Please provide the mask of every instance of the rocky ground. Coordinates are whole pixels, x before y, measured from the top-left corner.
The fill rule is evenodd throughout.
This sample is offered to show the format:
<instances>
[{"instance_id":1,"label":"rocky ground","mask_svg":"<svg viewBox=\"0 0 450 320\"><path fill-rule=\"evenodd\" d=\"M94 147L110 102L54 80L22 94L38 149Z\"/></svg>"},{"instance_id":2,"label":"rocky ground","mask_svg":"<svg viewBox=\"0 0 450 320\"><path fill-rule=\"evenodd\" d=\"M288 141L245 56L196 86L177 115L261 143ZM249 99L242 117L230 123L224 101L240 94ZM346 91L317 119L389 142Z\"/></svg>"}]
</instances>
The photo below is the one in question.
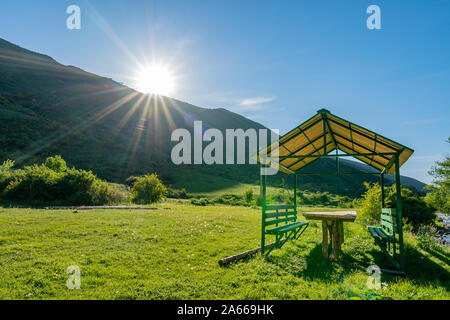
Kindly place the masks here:
<instances>
[{"instance_id":1,"label":"rocky ground","mask_svg":"<svg viewBox=\"0 0 450 320\"><path fill-rule=\"evenodd\" d=\"M448 214L440 213L436 213L436 216L440 219L438 220L446 226L438 232L436 236L438 241L446 246L450 246L450 215Z\"/></svg>"}]
</instances>

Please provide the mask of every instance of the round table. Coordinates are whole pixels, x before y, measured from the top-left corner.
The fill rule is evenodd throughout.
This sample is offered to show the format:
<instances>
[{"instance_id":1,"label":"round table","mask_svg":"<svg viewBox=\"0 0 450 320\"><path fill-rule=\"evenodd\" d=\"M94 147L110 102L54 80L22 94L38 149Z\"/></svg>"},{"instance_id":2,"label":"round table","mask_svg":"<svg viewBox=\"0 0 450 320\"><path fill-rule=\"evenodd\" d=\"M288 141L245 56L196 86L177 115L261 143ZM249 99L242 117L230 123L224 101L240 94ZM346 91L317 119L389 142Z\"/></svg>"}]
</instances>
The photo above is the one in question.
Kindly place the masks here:
<instances>
[{"instance_id":1,"label":"round table","mask_svg":"<svg viewBox=\"0 0 450 320\"><path fill-rule=\"evenodd\" d=\"M357 215L355 211L330 211L328 212L302 212L306 219L311 220L322 220L322 251L324 258L329 258L333 260L337 259L341 250L341 246L344 242L344 237L343 222L353 222L356 218ZM330 239L331 246L332 248L331 253L329 256L328 239Z\"/></svg>"}]
</instances>

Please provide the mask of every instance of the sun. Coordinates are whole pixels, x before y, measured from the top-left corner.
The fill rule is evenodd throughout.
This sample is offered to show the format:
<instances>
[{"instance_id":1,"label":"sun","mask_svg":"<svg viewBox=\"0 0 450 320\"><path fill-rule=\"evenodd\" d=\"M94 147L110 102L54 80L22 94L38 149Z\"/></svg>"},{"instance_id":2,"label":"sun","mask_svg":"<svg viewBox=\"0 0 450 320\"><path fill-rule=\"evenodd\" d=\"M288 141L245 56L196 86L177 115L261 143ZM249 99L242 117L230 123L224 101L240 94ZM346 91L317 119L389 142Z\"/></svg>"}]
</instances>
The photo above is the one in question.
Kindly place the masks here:
<instances>
[{"instance_id":1,"label":"sun","mask_svg":"<svg viewBox=\"0 0 450 320\"><path fill-rule=\"evenodd\" d=\"M151 65L141 69L138 73L135 80L137 89L142 92L148 94L167 95L173 92L175 85L174 77L173 76L169 69L163 66L155 65Z\"/></svg>"}]
</instances>

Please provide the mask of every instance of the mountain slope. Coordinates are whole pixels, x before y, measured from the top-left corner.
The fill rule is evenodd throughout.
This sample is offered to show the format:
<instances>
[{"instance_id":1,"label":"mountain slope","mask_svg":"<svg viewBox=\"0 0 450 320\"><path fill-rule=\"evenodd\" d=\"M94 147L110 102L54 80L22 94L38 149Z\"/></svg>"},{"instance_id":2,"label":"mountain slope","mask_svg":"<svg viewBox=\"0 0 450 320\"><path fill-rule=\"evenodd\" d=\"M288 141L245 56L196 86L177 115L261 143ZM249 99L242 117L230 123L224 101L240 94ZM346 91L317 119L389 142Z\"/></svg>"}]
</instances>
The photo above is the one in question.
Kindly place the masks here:
<instances>
[{"instance_id":1,"label":"mountain slope","mask_svg":"<svg viewBox=\"0 0 450 320\"><path fill-rule=\"evenodd\" d=\"M264 126L225 109L206 109L163 96L146 96L112 80L89 73L75 67L62 65L50 57L27 50L0 39L0 161L13 158L19 166L41 161L48 155L60 154L71 165L93 171L101 177L112 181L123 182L128 176L156 172L169 184L179 187L186 187L192 191L205 191L227 187L239 182L259 183L259 168L254 165L186 165L176 166L171 163L170 152L173 144L170 140L171 132L177 128L185 128L193 132L193 120L202 120L204 128L232 129L241 128L245 130L251 128L260 129ZM299 179L300 187L351 195L360 194L363 190L362 184L363 180L378 181L378 177L358 176L304 176ZM367 171L367 166L349 161L341 161L342 171L353 169ZM334 160L324 159L315 164L316 170L331 168L334 164ZM281 178L273 178L273 183L279 183Z\"/></svg>"}]
</instances>

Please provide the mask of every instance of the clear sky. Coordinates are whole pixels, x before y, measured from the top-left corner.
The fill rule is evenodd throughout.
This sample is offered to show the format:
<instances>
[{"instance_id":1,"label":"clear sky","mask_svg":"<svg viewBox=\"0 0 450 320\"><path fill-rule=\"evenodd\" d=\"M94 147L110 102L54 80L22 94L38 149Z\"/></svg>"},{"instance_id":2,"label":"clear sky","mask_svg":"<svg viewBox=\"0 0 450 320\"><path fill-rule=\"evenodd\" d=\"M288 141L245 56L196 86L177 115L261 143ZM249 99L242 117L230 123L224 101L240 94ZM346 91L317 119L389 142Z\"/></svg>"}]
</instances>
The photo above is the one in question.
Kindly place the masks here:
<instances>
[{"instance_id":1,"label":"clear sky","mask_svg":"<svg viewBox=\"0 0 450 320\"><path fill-rule=\"evenodd\" d=\"M31 50L47 54L64 64L72 65L135 87L134 77L140 65L150 62L167 66L175 76L175 87L169 96L203 107L224 107L285 133L311 116L319 109L325 107L335 114L415 149L414 155L402 168L402 173L430 183L427 172L435 160L443 159L450 146L444 142L450 135L450 1L357 1L350 1L178 0L144 1L132 0L50 1L0 0L0 37ZM81 8L81 30L69 30L66 26L66 8L73 3ZM366 8L373 3L381 8L381 30L368 30Z\"/></svg>"}]
</instances>

